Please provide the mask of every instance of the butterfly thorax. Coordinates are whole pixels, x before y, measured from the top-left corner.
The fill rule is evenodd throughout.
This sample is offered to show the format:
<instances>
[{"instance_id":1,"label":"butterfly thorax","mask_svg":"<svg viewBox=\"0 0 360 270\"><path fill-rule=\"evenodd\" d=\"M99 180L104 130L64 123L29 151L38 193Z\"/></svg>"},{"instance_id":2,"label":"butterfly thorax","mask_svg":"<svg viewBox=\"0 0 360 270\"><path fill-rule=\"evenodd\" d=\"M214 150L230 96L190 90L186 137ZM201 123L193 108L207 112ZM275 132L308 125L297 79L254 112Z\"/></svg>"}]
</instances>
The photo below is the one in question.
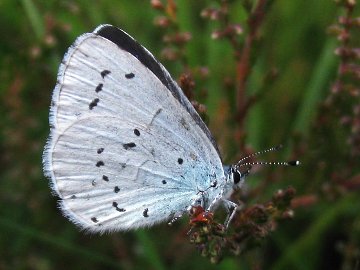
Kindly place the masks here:
<instances>
[{"instance_id":1,"label":"butterfly thorax","mask_svg":"<svg viewBox=\"0 0 360 270\"><path fill-rule=\"evenodd\" d=\"M242 172L235 166L237 165L225 165L224 168L225 176L226 180L224 184L223 191L223 197L225 198L229 198L234 190L236 190L240 189L243 185L246 177L248 173L248 170Z\"/></svg>"},{"instance_id":2,"label":"butterfly thorax","mask_svg":"<svg viewBox=\"0 0 360 270\"><path fill-rule=\"evenodd\" d=\"M200 206L208 210L214 210L218 205L221 200L226 200L230 197L234 190L239 189L243 184L245 179L246 173L242 173L236 169L235 165L227 166L226 165L222 168L224 169L224 176L217 179L212 179L206 188L200 189L199 187L197 193L193 200L192 206Z\"/></svg>"}]
</instances>

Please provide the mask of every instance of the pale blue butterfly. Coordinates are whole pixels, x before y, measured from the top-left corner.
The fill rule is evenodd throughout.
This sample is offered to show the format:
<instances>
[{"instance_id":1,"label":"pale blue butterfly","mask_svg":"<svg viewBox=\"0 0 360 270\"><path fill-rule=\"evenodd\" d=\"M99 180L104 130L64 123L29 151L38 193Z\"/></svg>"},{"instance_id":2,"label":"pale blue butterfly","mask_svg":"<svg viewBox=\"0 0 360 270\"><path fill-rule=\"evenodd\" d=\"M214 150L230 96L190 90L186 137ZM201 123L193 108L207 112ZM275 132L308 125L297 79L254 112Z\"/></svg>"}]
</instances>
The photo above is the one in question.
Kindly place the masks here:
<instances>
[{"instance_id":1,"label":"pale blue butterfly","mask_svg":"<svg viewBox=\"0 0 360 270\"><path fill-rule=\"evenodd\" d=\"M94 232L126 230L149 226L178 217L190 210L192 206L201 206L208 211L212 211L222 202L230 212L226 224L228 224L235 213L237 205L227 199L234 187L240 187L248 171L242 173L239 168L245 164L242 160L233 166L223 166L217 146L210 132L182 91L163 66L155 59L153 55L122 30L110 25L100 25L94 32L81 35L69 49L60 66L56 86L52 98L50 116L51 133L43 155L44 172L51 180L52 188L60 198L61 209L68 218L82 228Z\"/></svg>"}]
</instances>

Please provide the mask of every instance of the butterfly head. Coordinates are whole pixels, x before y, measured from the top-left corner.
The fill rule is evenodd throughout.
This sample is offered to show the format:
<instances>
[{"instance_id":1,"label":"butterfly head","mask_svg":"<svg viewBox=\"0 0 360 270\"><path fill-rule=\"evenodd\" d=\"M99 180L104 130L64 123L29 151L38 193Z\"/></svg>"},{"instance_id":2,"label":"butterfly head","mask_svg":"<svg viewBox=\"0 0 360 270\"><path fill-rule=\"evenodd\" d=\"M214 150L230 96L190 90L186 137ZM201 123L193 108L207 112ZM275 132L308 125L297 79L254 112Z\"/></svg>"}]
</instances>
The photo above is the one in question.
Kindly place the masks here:
<instances>
[{"instance_id":1,"label":"butterfly head","mask_svg":"<svg viewBox=\"0 0 360 270\"><path fill-rule=\"evenodd\" d=\"M251 168L250 164L249 166L240 167L236 165L231 165L229 168L228 179L227 183L235 190L241 188L244 182L246 176L250 173Z\"/></svg>"},{"instance_id":2,"label":"butterfly head","mask_svg":"<svg viewBox=\"0 0 360 270\"><path fill-rule=\"evenodd\" d=\"M241 188L244 182L245 178L250 172L253 165L267 165L288 166L296 166L300 165L300 162L296 160L292 161L278 162L256 161L247 161L256 156L269 152L273 151L277 151L282 148L282 144L278 146L274 147L251 154L242 158L235 164L227 167L228 174L227 175L227 185L235 189Z\"/></svg>"}]
</instances>

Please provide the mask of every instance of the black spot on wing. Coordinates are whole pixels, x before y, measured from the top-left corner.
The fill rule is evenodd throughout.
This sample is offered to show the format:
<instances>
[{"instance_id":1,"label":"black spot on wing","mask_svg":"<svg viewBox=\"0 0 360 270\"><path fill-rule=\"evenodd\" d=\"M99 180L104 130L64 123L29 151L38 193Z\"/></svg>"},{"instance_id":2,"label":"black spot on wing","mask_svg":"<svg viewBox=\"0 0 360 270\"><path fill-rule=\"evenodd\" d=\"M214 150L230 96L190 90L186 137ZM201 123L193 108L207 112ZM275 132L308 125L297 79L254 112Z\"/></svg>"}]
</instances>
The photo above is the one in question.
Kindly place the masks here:
<instances>
[{"instance_id":1,"label":"black spot on wing","mask_svg":"<svg viewBox=\"0 0 360 270\"><path fill-rule=\"evenodd\" d=\"M148 212L148 208L145 208L143 212L143 216L145 217L149 217Z\"/></svg>"},{"instance_id":2,"label":"black spot on wing","mask_svg":"<svg viewBox=\"0 0 360 270\"><path fill-rule=\"evenodd\" d=\"M162 180L162 184L167 184L167 181L166 180Z\"/></svg>"},{"instance_id":3,"label":"black spot on wing","mask_svg":"<svg viewBox=\"0 0 360 270\"><path fill-rule=\"evenodd\" d=\"M104 175L102 177L103 180L108 182L109 180L108 176Z\"/></svg>"},{"instance_id":4,"label":"black spot on wing","mask_svg":"<svg viewBox=\"0 0 360 270\"><path fill-rule=\"evenodd\" d=\"M180 165L183 164L183 159L182 158L178 158L178 162Z\"/></svg>"},{"instance_id":5,"label":"black spot on wing","mask_svg":"<svg viewBox=\"0 0 360 270\"><path fill-rule=\"evenodd\" d=\"M92 217L91 220L95 223L99 222L98 221L96 217Z\"/></svg>"},{"instance_id":6,"label":"black spot on wing","mask_svg":"<svg viewBox=\"0 0 360 270\"><path fill-rule=\"evenodd\" d=\"M96 105L97 107L98 101L99 103L99 98L95 98L89 105L89 109L92 110Z\"/></svg>"},{"instance_id":7,"label":"black spot on wing","mask_svg":"<svg viewBox=\"0 0 360 270\"><path fill-rule=\"evenodd\" d=\"M130 143L123 144L123 147L127 150L136 146L136 144L132 142Z\"/></svg>"},{"instance_id":8,"label":"black spot on wing","mask_svg":"<svg viewBox=\"0 0 360 270\"><path fill-rule=\"evenodd\" d=\"M134 133L136 136L140 136L140 131L138 129L134 129Z\"/></svg>"},{"instance_id":9,"label":"black spot on wing","mask_svg":"<svg viewBox=\"0 0 360 270\"><path fill-rule=\"evenodd\" d=\"M102 83L98 83L100 84L96 87L95 92L97 93L101 91L102 91L103 85Z\"/></svg>"},{"instance_id":10,"label":"black spot on wing","mask_svg":"<svg viewBox=\"0 0 360 270\"><path fill-rule=\"evenodd\" d=\"M117 202L113 202L112 205L117 211L121 212L125 212L127 210L123 208L119 208L118 206L118 203Z\"/></svg>"},{"instance_id":11,"label":"black spot on wing","mask_svg":"<svg viewBox=\"0 0 360 270\"><path fill-rule=\"evenodd\" d=\"M97 153L100 154L104 151L104 148L99 148L98 150L97 148Z\"/></svg>"},{"instance_id":12,"label":"black spot on wing","mask_svg":"<svg viewBox=\"0 0 360 270\"><path fill-rule=\"evenodd\" d=\"M132 73L129 73L125 74L125 78L130 79L134 78L135 76L135 74L131 72Z\"/></svg>"},{"instance_id":13,"label":"black spot on wing","mask_svg":"<svg viewBox=\"0 0 360 270\"><path fill-rule=\"evenodd\" d=\"M103 79L104 77L105 79L105 75L106 76L112 72L108 70L104 70L100 73Z\"/></svg>"},{"instance_id":14,"label":"black spot on wing","mask_svg":"<svg viewBox=\"0 0 360 270\"><path fill-rule=\"evenodd\" d=\"M100 167L105 165L103 161L98 161L96 164L97 167Z\"/></svg>"},{"instance_id":15,"label":"black spot on wing","mask_svg":"<svg viewBox=\"0 0 360 270\"><path fill-rule=\"evenodd\" d=\"M114 192L117 193L120 191L120 188L117 186L114 187Z\"/></svg>"}]
</instances>

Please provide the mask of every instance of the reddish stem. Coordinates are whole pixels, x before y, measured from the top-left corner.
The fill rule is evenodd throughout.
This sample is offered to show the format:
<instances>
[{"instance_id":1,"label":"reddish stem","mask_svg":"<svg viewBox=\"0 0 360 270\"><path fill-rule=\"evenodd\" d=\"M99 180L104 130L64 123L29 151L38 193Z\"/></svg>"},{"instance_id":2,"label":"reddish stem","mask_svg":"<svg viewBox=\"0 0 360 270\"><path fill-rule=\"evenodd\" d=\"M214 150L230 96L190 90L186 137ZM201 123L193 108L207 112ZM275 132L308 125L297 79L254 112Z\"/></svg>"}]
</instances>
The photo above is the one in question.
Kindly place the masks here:
<instances>
[{"instance_id":1,"label":"reddish stem","mask_svg":"<svg viewBox=\"0 0 360 270\"><path fill-rule=\"evenodd\" d=\"M250 15L248 21L249 33L246 38L242 49L238 49L236 53L238 58L237 67L237 95L236 99L237 103L237 113L236 117L241 129L242 129L246 112L250 106L255 100L254 98L247 98L245 94L247 80L250 73L250 61L251 51L253 47L253 44L257 37L258 30L265 17L265 10L268 0L259 0L254 10Z\"/></svg>"}]
</instances>

